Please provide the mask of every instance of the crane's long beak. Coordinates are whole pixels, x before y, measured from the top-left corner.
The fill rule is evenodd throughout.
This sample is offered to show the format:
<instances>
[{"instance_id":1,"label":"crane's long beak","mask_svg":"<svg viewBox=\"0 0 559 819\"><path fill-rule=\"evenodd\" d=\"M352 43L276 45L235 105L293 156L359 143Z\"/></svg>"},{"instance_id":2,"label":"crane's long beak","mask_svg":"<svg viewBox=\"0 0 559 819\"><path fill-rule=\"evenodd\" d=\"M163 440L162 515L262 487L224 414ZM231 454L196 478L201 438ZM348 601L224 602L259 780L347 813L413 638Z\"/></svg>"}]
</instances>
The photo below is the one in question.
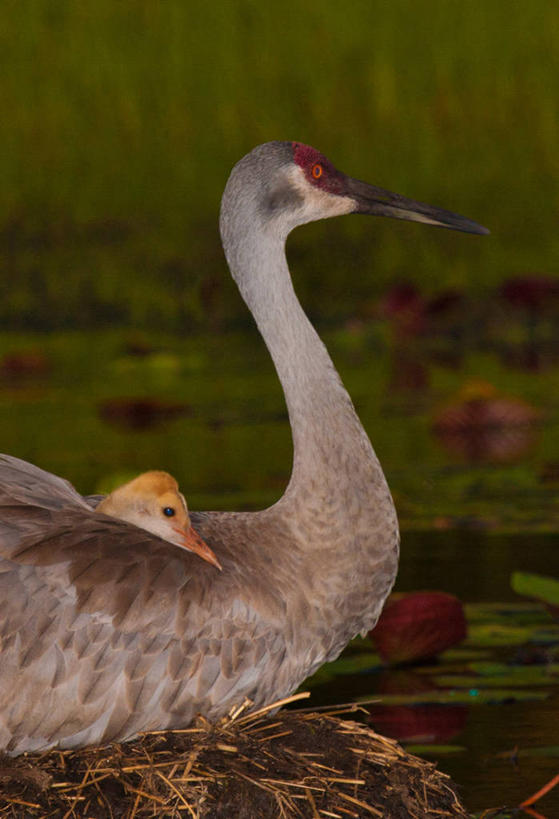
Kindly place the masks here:
<instances>
[{"instance_id":1,"label":"crane's long beak","mask_svg":"<svg viewBox=\"0 0 559 819\"><path fill-rule=\"evenodd\" d=\"M222 567L213 551L204 541L191 525L189 528L173 527L174 531L180 536L176 543L180 546L196 554L207 562L212 564L221 571Z\"/></svg>"},{"instance_id":2,"label":"crane's long beak","mask_svg":"<svg viewBox=\"0 0 559 819\"><path fill-rule=\"evenodd\" d=\"M477 223L460 215L426 204L360 181L347 176L345 194L354 199L356 205L355 212L359 213L386 216L399 219L414 221L470 233L484 235L489 234L489 230Z\"/></svg>"}]
</instances>

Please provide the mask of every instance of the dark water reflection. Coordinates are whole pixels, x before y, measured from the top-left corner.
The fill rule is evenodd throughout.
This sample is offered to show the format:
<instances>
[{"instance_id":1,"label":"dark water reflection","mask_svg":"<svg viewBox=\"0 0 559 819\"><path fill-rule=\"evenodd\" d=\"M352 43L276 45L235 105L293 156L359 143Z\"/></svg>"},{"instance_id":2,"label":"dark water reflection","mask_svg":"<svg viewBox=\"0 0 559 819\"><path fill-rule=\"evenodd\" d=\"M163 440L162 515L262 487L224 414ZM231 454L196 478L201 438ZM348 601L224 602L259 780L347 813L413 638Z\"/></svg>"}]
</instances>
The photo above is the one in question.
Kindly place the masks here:
<instances>
[{"instance_id":1,"label":"dark water reflection","mask_svg":"<svg viewBox=\"0 0 559 819\"><path fill-rule=\"evenodd\" d=\"M550 699L522 702L510 701L471 705L442 703L420 704L415 706L374 704L367 706L374 729L408 744L459 746L455 752L428 754L457 782L468 808L477 810L506 805L513 808L542 786L557 773L559 750L559 692L556 684L546 687ZM510 587L510 572L519 569L550 574L556 572L559 535L499 535L480 532L447 531L443 532L404 532L400 570L396 590L438 589L456 594L466 603L519 600ZM388 670L376 667L370 671L349 674L313 687L313 703L320 705L352 700L399 694L437 694L437 685L419 668ZM525 649L516 645L502 645L487 655L512 664L538 648ZM541 813L549 819L559 815L559 792L553 791L541 802ZM356 656L349 647L344 656ZM554 748L540 755L540 749Z\"/></svg>"},{"instance_id":2,"label":"dark water reflection","mask_svg":"<svg viewBox=\"0 0 559 819\"><path fill-rule=\"evenodd\" d=\"M433 710L423 709L421 715L423 730L431 730L436 742L462 745L467 751L439 759L440 767L458 781L469 808L479 809L506 804L514 807L557 773L559 762L557 757L519 757L517 765L505 755L507 751L557 746L559 741L559 692L547 700L471 707L466 709L454 706L432 706ZM457 530L442 532L404 532L402 542L402 551L397 590L410 591L422 588L442 589L455 594L465 602L518 601L510 586L510 574L516 570L556 575L559 562L559 535L506 535ZM541 812L548 817L559 816L559 793L551 792L542 802ZM515 659L517 647L500 648L505 662ZM403 730L400 722L396 731Z\"/></svg>"},{"instance_id":3,"label":"dark water reflection","mask_svg":"<svg viewBox=\"0 0 559 819\"><path fill-rule=\"evenodd\" d=\"M411 591L421 589L440 589L455 594L464 602L502 601L517 600L518 596L511 590L510 577L514 570L556 575L559 564L559 534L501 534L467 530L449 530L442 532L413 532L405 531L402 535L402 545L400 565L396 587L397 591Z\"/></svg>"},{"instance_id":4,"label":"dark water reflection","mask_svg":"<svg viewBox=\"0 0 559 819\"><path fill-rule=\"evenodd\" d=\"M557 756L520 756L515 760L515 749L527 751L557 745L559 730L559 695L555 695L541 703L519 703L471 708L465 727L451 740L466 747L466 752L439 759L439 766L458 782L467 805L474 810L504 805L514 807L538 790L558 772L559 762ZM555 788L535 808L548 819L559 816L559 794Z\"/></svg>"}]
</instances>

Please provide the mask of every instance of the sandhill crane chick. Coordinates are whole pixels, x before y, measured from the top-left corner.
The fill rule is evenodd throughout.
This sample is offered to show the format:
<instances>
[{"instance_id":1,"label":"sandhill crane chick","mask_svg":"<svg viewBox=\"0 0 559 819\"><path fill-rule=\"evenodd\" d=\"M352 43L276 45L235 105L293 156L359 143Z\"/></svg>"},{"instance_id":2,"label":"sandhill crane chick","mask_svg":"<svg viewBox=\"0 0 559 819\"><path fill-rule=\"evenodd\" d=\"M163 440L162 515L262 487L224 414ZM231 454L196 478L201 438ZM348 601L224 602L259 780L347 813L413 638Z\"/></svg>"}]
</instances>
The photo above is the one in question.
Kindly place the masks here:
<instances>
[{"instance_id":1,"label":"sandhill crane chick","mask_svg":"<svg viewBox=\"0 0 559 819\"><path fill-rule=\"evenodd\" d=\"M220 569L221 565L213 552L194 530L191 524L185 499L180 491L176 480L168 473L161 471L148 471L119 487L102 500L97 507L97 511L112 517L118 518L145 529L174 544L195 553L203 559Z\"/></svg>"}]
</instances>

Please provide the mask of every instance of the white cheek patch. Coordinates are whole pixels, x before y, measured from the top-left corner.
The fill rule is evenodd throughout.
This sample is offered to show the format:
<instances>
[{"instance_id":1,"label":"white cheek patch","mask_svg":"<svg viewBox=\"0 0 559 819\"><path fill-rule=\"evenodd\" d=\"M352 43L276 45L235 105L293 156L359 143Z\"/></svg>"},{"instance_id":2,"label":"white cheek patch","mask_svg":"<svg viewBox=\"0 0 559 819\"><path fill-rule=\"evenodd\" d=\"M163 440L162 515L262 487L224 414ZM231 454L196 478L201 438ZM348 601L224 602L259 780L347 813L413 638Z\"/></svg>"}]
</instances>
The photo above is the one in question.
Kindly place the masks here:
<instances>
[{"instance_id":1,"label":"white cheek patch","mask_svg":"<svg viewBox=\"0 0 559 819\"><path fill-rule=\"evenodd\" d=\"M297 212L297 224L351 213L355 210L355 202L351 197L332 194L313 185L306 178L303 170L296 165L289 168L288 175L292 185L301 195L302 205Z\"/></svg>"}]
</instances>

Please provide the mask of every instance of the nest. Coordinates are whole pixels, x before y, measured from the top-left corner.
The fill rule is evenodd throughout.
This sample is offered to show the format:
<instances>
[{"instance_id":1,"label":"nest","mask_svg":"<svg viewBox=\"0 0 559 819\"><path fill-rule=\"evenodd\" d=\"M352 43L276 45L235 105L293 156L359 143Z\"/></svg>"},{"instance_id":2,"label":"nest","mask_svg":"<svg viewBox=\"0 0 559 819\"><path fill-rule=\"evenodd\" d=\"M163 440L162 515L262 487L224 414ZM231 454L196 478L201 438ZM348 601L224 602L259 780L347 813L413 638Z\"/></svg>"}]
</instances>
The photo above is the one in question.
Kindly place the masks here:
<instances>
[{"instance_id":1,"label":"nest","mask_svg":"<svg viewBox=\"0 0 559 819\"><path fill-rule=\"evenodd\" d=\"M298 695L250 714L248 702L215 725L201 719L189 729L145 734L133 742L102 747L0 758L0 817L75 819L140 819L144 817L189 817L193 819L303 819L383 817L387 819L420 819L468 816L456 795L450 779L429 762L406 753L395 741L382 737L364 724L341 719L339 715L362 710L357 705L341 707L324 712L285 711L271 715L281 705L307 695Z\"/></svg>"}]
</instances>

